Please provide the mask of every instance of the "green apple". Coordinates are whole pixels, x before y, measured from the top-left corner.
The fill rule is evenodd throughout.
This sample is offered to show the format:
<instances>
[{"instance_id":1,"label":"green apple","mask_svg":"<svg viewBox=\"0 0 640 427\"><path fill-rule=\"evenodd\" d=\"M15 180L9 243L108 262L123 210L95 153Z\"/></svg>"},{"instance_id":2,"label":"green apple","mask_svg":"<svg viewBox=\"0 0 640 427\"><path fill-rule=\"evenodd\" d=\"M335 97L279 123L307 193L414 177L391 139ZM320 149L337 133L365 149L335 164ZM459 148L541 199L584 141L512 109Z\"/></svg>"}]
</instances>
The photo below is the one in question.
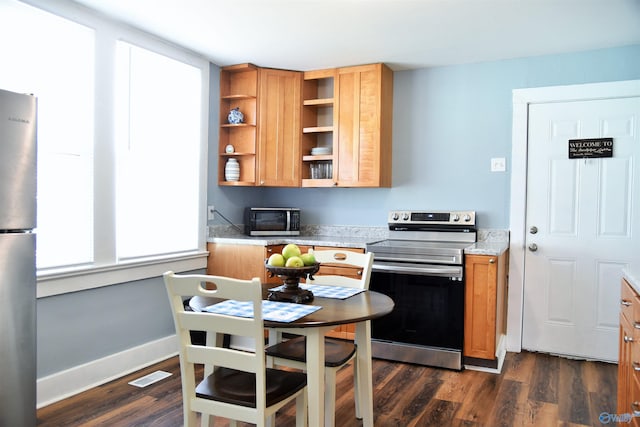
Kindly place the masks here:
<instances>
[{"instance_id":1,"label":"green apple","mask_svg":"<svg viewBox=\"0 0 640 427\"><path fill-rule=\"evenodd\" d=\"M313 253L309 252L310 253L302 254L300 257L302 260L305 266L308 266L313 265L317 262Z\"/></svg>"},{"instance_id":2,"label":"green apple","mask_svg":"<svg viewBox=\"0 0 640 427\"><path fill-rule=\"evenodd\" d=\"M287 260L292 257L298 257L301 255L301 251L299 247L295 244L288 244L283 248L282 252L282 256Z\"/></svg>"},{"instance_id":3,"label":"green apple","mask_svg":"<svg viewBox=\"0 0 640 427\"><path fill-rule=\"evenodd\" d=\"M285 259L281 254L275 253L269 257L269 258L267 262L268 264L269 265L277 267L281 267L285 266Z\"/></svg>"},{"instance_id":4,"label":"green apple","mask_svg":"<svg viewBox=\"0 0 640 427\"><path fill-rule=\"evenodd\" d=\"M302 259L298 256L292 256L286 260L285 266L288 267L303 267L304 263Z\"/></svg>"}]
</instances>

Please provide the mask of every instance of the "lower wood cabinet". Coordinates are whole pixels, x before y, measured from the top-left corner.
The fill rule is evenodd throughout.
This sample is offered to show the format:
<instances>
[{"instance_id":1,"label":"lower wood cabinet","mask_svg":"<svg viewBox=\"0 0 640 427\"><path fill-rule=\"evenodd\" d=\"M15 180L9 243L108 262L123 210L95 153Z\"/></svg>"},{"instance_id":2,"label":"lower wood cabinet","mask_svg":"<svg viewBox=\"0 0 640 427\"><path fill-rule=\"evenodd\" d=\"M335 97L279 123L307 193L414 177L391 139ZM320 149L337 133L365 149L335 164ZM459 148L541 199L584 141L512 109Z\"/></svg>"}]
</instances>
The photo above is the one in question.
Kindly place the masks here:
<instances>
[{"instance_id":1,"label":"lower wood cabinet","mask_svg":"<svg viewBox=\"0 0 640 427\"><path fill-rule=\"evenodd\" d=\"M227 244L216 244L208 243L208 249L209 253L207 265L207 274L224 276L247 280L257 277L263 281L267 281L267 272L263 265L266 254L266 250L265 246L251 245Z\"/></svg>"},{"instance_id":2,"label":"lower wood cabinet","mask_svg":"<svg viewBox=\"0 0 640 427\"><path fill-rule=\"evenodd\" d=\"M507 265L508 251L498 256L480 255L465 255L465 302L463 355L465 359L465 364L478 365L494 368L498 367L498 354L501 337L506 334L506 299Z\"/></svg>"},{"instance_id":3,"label":"lower wood cabinet","mask_svg":"<svg viewBox=\"0 0 640 427\"><path fill-rule=\"evenodd\" d=\"M280 253L285 245L272 245L264 246L248 244L220 243L208 243L207 248L209 252L207 267L207 274L224 276L247 280L257 276L262 282L277 285L283 283L279 277L270 277L264 266L265 260L274 253ZM316 275L342 275L359 279L362 273L360 269L355 267L333 266L324 263ZM349 324L340 326L326 335L346 339L355 339L355 324ZM304 254L310 249L319 250L333 250L337 249L364 253L364 248L350 248L323 246L316 246L298 245Z\"/></svg>"},{"instance_id":4,"label":"lower wood cabinet","mask_svg":"<svg viewBox=\"0 0 640 427\"><path fill-rule=\"evenodd\" d=\"M628 416L631 421L631 425L640 426L640 380L640 297L626 280L622 279L621 297L620 328L619 347L617 412L618 416Z\"/></svg>"}]
</instances>

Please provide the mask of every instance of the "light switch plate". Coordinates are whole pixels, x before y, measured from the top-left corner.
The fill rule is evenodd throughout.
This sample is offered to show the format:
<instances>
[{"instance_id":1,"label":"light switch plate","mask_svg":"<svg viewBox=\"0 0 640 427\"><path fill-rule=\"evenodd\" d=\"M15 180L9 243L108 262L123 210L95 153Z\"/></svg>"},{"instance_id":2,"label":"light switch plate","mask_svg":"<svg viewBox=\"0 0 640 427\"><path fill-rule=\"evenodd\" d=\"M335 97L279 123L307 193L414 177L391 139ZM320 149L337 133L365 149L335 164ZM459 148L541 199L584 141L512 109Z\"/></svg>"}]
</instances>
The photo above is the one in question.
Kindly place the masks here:
<instances>
[{"instance_id":1,"label":"light switch plate","mask_svg":"<svg viewBox=\"0 0 640 427\"><path fill-rule=\"evenodd\" d=\"M506 160L503 156L502 158L492 158L491 161L491 172L502 172L506 171Z\"/></svg>"},{"instance_id":2,"label":"light switch plate","mask_svg":"<svg viewBox=\"0 0 640 427\"><path fill-rule=\"evenodd\" d=\"M210 221L215 219L215 210L214 205L209 205L207 209L207 220L209 220Z\"/></svg>"}]
</instances>

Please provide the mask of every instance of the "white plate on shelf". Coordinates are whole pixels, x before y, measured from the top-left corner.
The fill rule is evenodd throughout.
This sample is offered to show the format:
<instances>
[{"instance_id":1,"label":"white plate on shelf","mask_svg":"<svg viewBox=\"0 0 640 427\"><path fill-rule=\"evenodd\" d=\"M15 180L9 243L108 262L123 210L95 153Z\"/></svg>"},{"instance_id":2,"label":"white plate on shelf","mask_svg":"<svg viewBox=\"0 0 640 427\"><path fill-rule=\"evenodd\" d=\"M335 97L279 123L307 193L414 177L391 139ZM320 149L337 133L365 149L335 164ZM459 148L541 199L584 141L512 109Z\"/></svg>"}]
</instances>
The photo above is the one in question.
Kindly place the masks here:
<instances>
[{"instance_id":1,"label":"white plate on shelf","mask_svg":"<svg viewBox=\"0 0 640 427\"><path fill-rule=\"evenodd\" d=\"M311 155L328 155L332 153L332 151L331 147L315 147L311 149Z\"/></svg>"}]
</instances>

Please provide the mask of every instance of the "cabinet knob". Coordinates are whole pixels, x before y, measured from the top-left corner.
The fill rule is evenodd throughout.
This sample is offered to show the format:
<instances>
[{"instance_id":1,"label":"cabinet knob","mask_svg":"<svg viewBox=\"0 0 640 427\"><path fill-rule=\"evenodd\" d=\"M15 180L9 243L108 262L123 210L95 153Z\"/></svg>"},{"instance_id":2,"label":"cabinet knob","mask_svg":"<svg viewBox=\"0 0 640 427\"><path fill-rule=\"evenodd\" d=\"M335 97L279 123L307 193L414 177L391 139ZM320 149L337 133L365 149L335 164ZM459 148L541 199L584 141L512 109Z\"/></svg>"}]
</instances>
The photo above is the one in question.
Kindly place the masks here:
<instances>
[{"instance_id":1,"label":"cabinet knob","mask_svg":"<svg viewBox=\"0 0 640 427\"><path fill-rule=\"evenodd\" d=\"M531 226L529 232L532 234L536 234L538 232L538 228L535 226Z\"/></svg>"},{"instance_id":2,"label":"cabinet knob","mask_svg":"<svg viewBox=\"0 0 640 427\"><path fill-rule=\"evenodd\" d=\"M531 243L528 248L529 248L530 251L534 252L538 250L537 244L533 243Z\"/></svg>"},{"instance_id":3,"label":"cabinet knob","mask_svg":"<svg viewBox=\"0 0 640 427\"><path fill-rule=\"evenodd\" d=\"M633 341L635 340L631 337L630 337L625 334L625 335L623 339L625 343L635 342Z\"/></svg>"},{"instance_id":4,"label":"cabinet knob","mask_svg":"<svg viewBox=\"0 0 640 427\"><path fill-rule=\"evenodd\" d=\"M495 259L491 258L490 260L489 258L489 263L492 264L496 263L495 262Z\"/></svg>"},{"instance_id":5,"label":"cabinet knob","mask_svg":"<svg viewBox=\"0 0 640 427\"><path fill-rule=\"evenodd\" d=\"M631 407L634 417L636 417L640 416L640 402L636 401L635 401L631 403Z\"/></svg>"},{"instance_id":6,"label":"cabinet knob","mask_svg":"<svg viewBox=\"0 0 640 427\"><path fill-rule=\"evenodd\" d=\"M624 307L628 307L632 305L633 304L629 301L622 299L621 301L621 305L626 306Z\"/></svg>"},{"instance_id":7,"label":"cabinet knob","mask_svg":"<svg viewBox=\"0 0 640 427\"><path fill-rule=\"evenodd\" d=\"M640 371L640 363L636 361L634 361L632 362L633 370L636 371Z\"/></svg>"}]
</instances>

